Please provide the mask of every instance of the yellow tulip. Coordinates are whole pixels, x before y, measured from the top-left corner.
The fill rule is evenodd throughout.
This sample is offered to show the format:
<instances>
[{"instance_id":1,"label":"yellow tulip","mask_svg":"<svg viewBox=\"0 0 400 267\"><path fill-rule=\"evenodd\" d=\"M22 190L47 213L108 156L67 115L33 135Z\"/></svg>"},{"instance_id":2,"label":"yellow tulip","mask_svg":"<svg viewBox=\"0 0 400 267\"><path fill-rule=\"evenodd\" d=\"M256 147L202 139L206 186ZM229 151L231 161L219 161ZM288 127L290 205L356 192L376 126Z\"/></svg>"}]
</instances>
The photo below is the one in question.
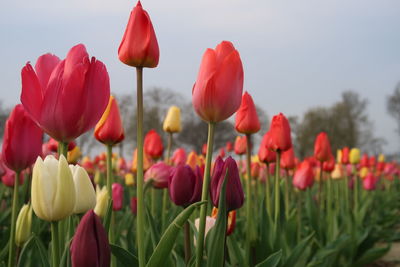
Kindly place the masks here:
<instances>
[{"instance_id":1,"label":"yellow tulip","mask_svg":"<svg viewBox=\"0 0 400 267\"><path fill-rule=\"evenodd\" d=\"M32 207L36 215L40 218L47 221L59 221L71 215L75 207L76 197L75 187L72 173L68 165L67 161L63 155L61 155L58 161L54 156L50 155L45 158L44 162L39 156L37 159L33 169L31 191L31 195Z\"/></svg>"},{"instance_id":2,"label":"yellow tulip","mask_svg":"<svg viewBox=\"0 0 400 267\"><path fill-rule=\"evenodd\" d=\"M188 155L186 162L186 164L190 166L194 171L195 169L197 164L197 166L199 166L199 162L197 153L195 151L191 151Z\"/></svg>"},{"instance_id":3,"label":"yellow tulip","mask_svg":"<svg viewBox=\"0 0 400 267\"><path fill-rule=\"evenodd\" d=\"M104 217L107 210L108 200L108 195L106 186L103 186L103 188L101 190L99 186L97 186L96 189L96 205L94 209L94 211L98 216L103 217Z\"/></svg>"},{"instance_id":4,"label":"yellow tulip","mask_svg":"<svg viewBox=\"0 0 400 267\"><path fill-rule=\"evenodd\" d=\"M385 156L382 154L380 154L378 158L378 162L385 162Z\"/></svg>"},{"instance_id":5,"label":"yellow tulip","mask_svg":"<svg viewBox=\"0 0 400 267\"><path fill-rule=\"evenodd\" d=\"M20 247L28 240L31 235L32 215L32 209L30 205L29 204L25 204L21 209L18 215L16 223L16 227L15 242L18 247Z\"/></svg>"},{"instance_id":6,"label":"yellow tulip","mask_svg":"<svg viewBox=\"0 0 400 267\"><path fill-rule=\"evenodd\" d=\"M358 164L360 161L360 154L361 154L359 149L357 148L353 148L350 150L349 159L350 163L353 164Z\"/></svg>"},{"instance_id":7,"label":"yellow tulip","mask_svg":"<svg viewBox=\"0 0 400 267\"><path fill-rule=\"evenodd\" d=\"M359 173L359 174L361 178L365 178L369 172L369 169L366 167L362 167Z\"/></svg>"},{"instance_id":8,"label":"yellow tulip","mask_svg":"<svg viewBox=\"0 0 400 267\"><path fill-rule=\"evenodd\" d=\"M134 181L134 177L132 173L127 173L125 176L125 182L126 186L132 186L136 183Z\"/></svg>"},{"instance_id":9,"label":"yellow tulip","mask_svg":"<svg viewBox=\"0 0 400 267\"><path fill-rule=\"evenodd\" d=\"M336 161L337 163L341 163L342 161L342 150L340 149L338 149L336 155Z\"/></svg>"},{"instance_id":10,"label":"yellow tulip","mask_svg":"<svg viewBox=\"0 0 400 267\"><path fill-rule=\"evenodd\" d=\"M166 132L173 133L182 131L181 130L180 110L181 109L176 106L171 106L168 111L165 119L163 125L163 130Z\"/></svg>"},{"instance_id":11,"label":"yellow tulip","mask_svg":"<svg viewBox=\"0 0 400 267\"><path fill-rule=\"evenodd\" d=\"M85 169L77 165L70 165L71 173L72 171L75 186L76 196L76 200L74 210L74 214L80 214L85 213L89 210L94 208L96 204L96 198L95 191L93 187L92 183Z\"/></svg>"},{"instance_id":12,"label":"yellow tulip","mask_svg":"<svg viewBox=\"0 0 400 267\"><path fill-rule=\"evenodd\" d=\"M68 158L68 162L74 164L76 164L78 161L82 154L80 148L77 146L76 146L70 151L68 151L67 158Z\"/></svg>"}]
</instances>

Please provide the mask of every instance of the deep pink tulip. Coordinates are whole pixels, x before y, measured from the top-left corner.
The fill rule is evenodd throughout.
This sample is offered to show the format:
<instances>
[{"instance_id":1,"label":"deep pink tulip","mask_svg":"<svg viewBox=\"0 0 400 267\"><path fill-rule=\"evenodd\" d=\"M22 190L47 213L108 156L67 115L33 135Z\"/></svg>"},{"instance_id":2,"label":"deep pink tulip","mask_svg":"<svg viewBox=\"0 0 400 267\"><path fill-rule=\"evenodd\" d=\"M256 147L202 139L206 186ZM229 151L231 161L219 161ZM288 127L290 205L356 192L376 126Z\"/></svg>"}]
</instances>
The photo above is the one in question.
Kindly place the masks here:
<instances>
[{"instance_id":1,"label":"deep pink tulip","mask_svg":"<svg viewBox=\"0 0 400 267\"><path fill-rule=\"evenodd\" d=\"M372 191L376 189L376 185L378 181L377 177L375 177L373 173L369 172L371 173L366 174L368 175L363 179L363 188L368 191Z\"/></svg>"},{"instance_id":2,"label":"deep pink tulip","mask_svg":"<svg viewBox=\"0 0 400 267\"><path fill-rule=\"evenodd\" d=\"M42 142L43 132L29 116L22 105L19 104L15 106L6 122L2 148L2 160L6 166L16 172L21 171L34 163L39 155L41 155L42 149Z\"/></svg>"},{"instance_id":3,"label":"deep pink tulip","mask_svg":"<svg viewBox=\"0 0 400 267\"><path fill-rule=\"evenodd\" d=\"M151 179L152 179L152 185L156 188L162 189L163 188L168 188L168 181L172 171L173 167L163 162L158 162L150 167L145 173L144 178L145 183Z\"/></svg>"},{"instance_id":4,"label":"deep pink tulip","mask_svg":"<svg viewBox=\"0 0 400 267\"><path fill-rule=\"evenodd\" d=\"M306 190L307 188L311 188L314 182L314 174L313 170L312 165L309 161L305 160L300 165L297 169L294 175L293 180L293 186L294 186L300 190Z\"/></svg>"},{"instance_id":5,"label":"deep pink tulip","mask_svg":"<svg viewBox=\"0 0 400 267\"><path fill-rule=\"evenodd\" d=\"M197 78L192 90L192 101L194 109L199 116L205 121L210 122L219 122L227 119L237 111L241 103L244 77L242 64L239 53L234 47L232 43L227 41L223 41L214 49L207 49L203 56Z\"/></svg>"},{"instance_id":6,"label":"deep pink tulip","mask_svg":"<svg viewBox=\"0 0 400 267\"><path fill-rule=\"evenodd\" d=\"M35 69L28 62L21 72L22 80L22 86L21 101L26 110L37 123L45 132L58 141L68 142L76 138L94 127L101 117L108 103L110 95L110 88L109 77L105 65L93 57L90 59L85 47L82 43L71 48L67 55L66 59L60 61L56 56L49 54L42 55L36 62Z\"/></svg>"},{"instance_id":7,"label":"deep pink tulip","mask_svg":"<svg viewBox=\"0 0 400 267\"><path fill-rule=\"evenodd\" d=\"M70 249L72 267L94 266L97 267L106 267L110 266L111 253L106 232L98 216L90 209L82 218L77 228L71 244Z\"/></svg>"},{"instance_id":8,"label":"deep pink tulip","mask_svg":"<svg viewBox=\"0 0 400 267\"><path fill-rule=\"evenodd\" d=\"M177 165L173 170L168 182L169 194L171 199L176 205L185 207L193 203L200 201L201 197L202 187L202 174L200 169L197 165L194 172L189 165Z\"/></svg>"},{"instance_id":9,"label":"deep pink tulip","mask_svg":"<svg viewBox=\"0 0 400 267\"><path fill-rule=\"evenodd\" d=\"M220 156L216 159L212 175L210 189L211 199L214 206L218 207L220 193L221 191L225 176L227 177L226 186L226 203L227 211L230 211L238 209L243 205L244 201L244 195L242 185L240 179L239 172L235 160L230 156L224 161Z\"/></svg>"},{"instance_id":10,"label":"deep pink tulip","mask_svg":"<svg viewBox=\"0 0 400 267\"><path fill-rule=\"evenodd\" d=\"M46 143L47 147L47 149L51 151L52 152L57 152L58 150L58 140L57 142L54 138L50 138L48 142ZM69 151L73 150L76 146L76 145L75 141L70 141L68 145L68 151Z\"/></svg>"},{"instance_id":11,"label":"deep pink tulip","mask_svg":"<svg viewBox=\"0 0 400 267\"><path fill-rule=\"evenodd\" d=\"M113 209L114 211L118 211L122 209L123 205L123 203L124 189L122 185L118 183L113 183L112 186L112 193L113 205Z\"/></svg>"},{"instance_id":12,"label":"deep pink tulip","mask_svg":"<svg viewBox=\"0 0 400 267\"><path fill-rule=\"evenodd\" d=\"M186 163L187 157L185 150L183 148L179 148L175 150L172 157L172 161L173 165L178 166L176 165L184 164Z\"/></svg>"},{"instance_id":13,"label":"deep pink tulip","mask_svg":"<svg viewBox=\"0 0 400 267\"><path fill-rule=\"evenodd\" d=\"M14 187L16 173L10 169L5 166L4 171L5 169L5 172L3 176L1 178L2 183L6 186L9 187ZM22 185L24 181L24 176L23 172L21 172L19 178L19 182L18 180L19 185Z\"/></svg>"}]
</instances>

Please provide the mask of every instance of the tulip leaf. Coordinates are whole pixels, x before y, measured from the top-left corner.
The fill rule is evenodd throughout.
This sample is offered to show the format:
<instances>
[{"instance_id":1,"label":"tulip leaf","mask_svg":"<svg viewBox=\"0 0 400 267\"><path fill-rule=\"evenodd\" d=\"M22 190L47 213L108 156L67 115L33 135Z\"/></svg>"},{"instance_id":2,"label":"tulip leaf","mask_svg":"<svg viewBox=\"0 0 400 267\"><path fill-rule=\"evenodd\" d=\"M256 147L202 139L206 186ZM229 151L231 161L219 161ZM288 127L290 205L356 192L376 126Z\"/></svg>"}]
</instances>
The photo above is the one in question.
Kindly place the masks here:
<instances>
[{"instance_id":1,"label":"tulip leaf","mask_svg":"<svg viewBox=\"0 0 400 267\"><path fill-rule=\"evenodd\" d=\"M155 249L156 246L160 236L159 231L158 231L156 226L152 214L151 216L151 212L148 206L145 205L146 212L148 221L150 223L148 223L150 231L151 239L153 245L153 249Z\"/></svg>"},{"instance_id":2,"label":"tulip leaf","mask_svg":"<svg viewBox=\"0 0 400 267\"><path fill-rule=\"evenodd\" d=\"M299 260L304 254L304 252L311 241L314 235L314 232L309 235L310 236L305 237L302 241L300 241L288 256L286 261L285 262L284 266L287 267L291 267L296 265L296 264Z\"/></svg>"},{"instance_id":3,"label":"tulip leaf","mask_svg":"<svg viewBox=\"0 0 400 267\"><path fill-rule=\"evenodd\" d=\"M72 237L66 244L60 262L60 267L70 267L71 265L70 247L70 246L72 239Z\"/></svg>"},{"instance_id":4,"label":"tulip leaf","mask_svg":"<svg viewBox=\"0 0 400 267\"><path fill-rule=\"evenodd\" d=\"M223 266L225 258L225 241L226 237L227 217L228 214L226 208L226 186L228 170L227 169L224 179L221 190L219 196L218 209L218 213L216 222L214 226L207 235L206 243L207 245L207 258L208 256L207 265L210 266Z\"/></svg>"},{"instance_id":5,"label":"tulip leaf","mask_svg":"<svg viewBox=\"0 0 400 267\"><path fill-rule=\"evenodd\" d=\"M255 266L256 267L274 267L278 266L279 262L281 261L282 255L282 250L280 250L272 254L266 259L260 263Z\"/></svg>"},{"instance_id":6,"label":"tulip leaf","mask_svg":"<svg viewBox=\"0 0 400 267\"><path fill-rule=\"evenodd\" d=\"M108 203L108 205L106 213L104 217L103 223L105 230L106 233L109 233L109 231L111 223L112 211L113 205L113 201L111 198Z\"/></svg>"},{"instance_id":7,"label":"tulip leaf","mask_svg":"<svg viewBox=\"0 0 400 267\"><path fill-rule=\"evenodd\" d=\"M18 267L21 266L26 266L26 262L27 260L31 260L31 257L27 254L33 249L37 251L40 259L41 260L41 264L40 266L46 267L50 267L46 250L41 242L34 233L32 236L25 244L20 254L20 255L18 263ZM36 254L31 254L34 255Z\"/></svg>"},{"instance_id":8,"label":"tulip leaf","mask_svg":"<svg viewBox=\"0 0 400 267\"><path fill-rule=\"evenodd\" d=\"M128 251L121 247L113 244L110 244L111 251L113 255L114 255L118 262L124 266L128 267L134 267L139 266L137 257Z\"/></svg>"},{"instance_id":9,"label":"tulip leaf","mask_svg":"<svg viewBox=\"0 0 400 267\"><path fill-rule=\"evenodd\" d=\"M205 201L201 202L198 202L191 205L181 212L168 227L161 238L158 244L150 258L146 266L150 267L154 267L163 266L163 263L170 253L174 245L176 239L180 231L183 227L185 223L193 212L197 207L208 202Z\"/></svg>"},{"instance_id":10,"label":"tulip leaf","mask_svg":"<svg viewBox=\"0 0 400 267\"><path fill-rule=\"evenodd\" d=\"M232 257L232 261L235 263L231 262L233 266L246 266L245 261L244 255L244 251L239 247L238 242L234 239L235 238L231 235L227 237L227 245L229 252L230 257Z\"/></svg>"},{"instance_id":11,"label":"tulip leaf","mask_svg":"<svg viewBox=\"0 0 400 267\"><path fill-rule=\"evenodd\" d=\"M388 252L390 248L390 245L386 246L388 247L378 248L373 248L365 252L352 266L357 267L365 266L366 265L373 262L378 259L380 258Z\"/></svg>"}]
</instances>

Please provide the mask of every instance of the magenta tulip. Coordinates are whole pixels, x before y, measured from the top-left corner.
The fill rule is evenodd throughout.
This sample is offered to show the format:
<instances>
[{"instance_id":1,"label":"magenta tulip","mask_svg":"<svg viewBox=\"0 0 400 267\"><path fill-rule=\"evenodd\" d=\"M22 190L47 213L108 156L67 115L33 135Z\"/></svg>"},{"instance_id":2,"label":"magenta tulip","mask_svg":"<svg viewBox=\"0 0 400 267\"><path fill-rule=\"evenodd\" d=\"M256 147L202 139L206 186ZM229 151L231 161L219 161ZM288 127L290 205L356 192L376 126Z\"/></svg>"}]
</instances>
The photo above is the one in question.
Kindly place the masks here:
<instances>
[{"instance_id":1,"label":"magenta tulip","mask_svg":"<svg viewBox=\"0 0 400 267\"><path fill-rule=\"evenodd\" d=\"M122 185L118 183L113 183L112 186L112 193L113 205L113 209L114 211L118 211L122 209L123 205L123 202L124 190Z\"/></svg>"},{"instance_id":2,"label":"magenta tulip","mask_svg":"<svg viewBox=\"0 0 400 267\"><path fill-rule=\"evenodd\" d=\"M151 178L152 182L152 185L156 188L162 189L163 188L168 188L168 180L171 174L173 167L170 166L163 162L159 162L151 166L146 172L144 176L144 181L146 182L150 180Z\"/></svg>"}]
</instances>

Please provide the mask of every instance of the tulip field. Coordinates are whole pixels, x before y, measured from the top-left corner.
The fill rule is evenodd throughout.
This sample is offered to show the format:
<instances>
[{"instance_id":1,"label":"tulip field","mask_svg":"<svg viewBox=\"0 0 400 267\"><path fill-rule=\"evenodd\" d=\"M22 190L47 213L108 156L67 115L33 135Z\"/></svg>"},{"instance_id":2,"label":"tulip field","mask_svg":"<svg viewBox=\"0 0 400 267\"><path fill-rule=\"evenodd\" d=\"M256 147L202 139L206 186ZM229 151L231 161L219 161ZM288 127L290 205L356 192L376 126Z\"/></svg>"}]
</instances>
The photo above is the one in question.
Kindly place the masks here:
<instances>
[{"instance_id":1,"label":"tulip field","mask_svg":"<svg viewBox=\"0 0 400 267\"><path fill-rule=\"evenodd\" d=\"M208 131L196 133L208 137L201 151L190 151L173 141L185 125L181 123L181 110L179 106L171 106L165 115L161 133L153 130L144 133L143 71L157 71L160 50L150 17L139 1L132 11L118 50L119 60L136 73L137 119L137 137L135 150L128 153L133 157L123 157L112 150L116 145L132 137L125 134L118 103L110 91L110 78L104 63L89 54L84 44L72 46L64 60L51 53L42 55L21 67L21 103L15 106L7 118L0 160L0 266L86 267L161 266L232 266L310 267L315 266L338 267L387 266L381 260L400 239L400 163L385 159L385 155L369 155L357 148L344 147L333 152L327 132L320 132L315 138L313 155L301 159L296 157L289 120L281 113L274 115L260 143L254 136L266 122L259 119L251 93L243 90L244 72L240 53L230 41L223 41L216 46L205 50L192 91L193 110L208 126ZM217 125L233 116L237 138L217 148L214 142ZM81 155L76 139L94 128L94 138L103 145L103 152L95 155Z\"/></svg>"}]
</instances>

